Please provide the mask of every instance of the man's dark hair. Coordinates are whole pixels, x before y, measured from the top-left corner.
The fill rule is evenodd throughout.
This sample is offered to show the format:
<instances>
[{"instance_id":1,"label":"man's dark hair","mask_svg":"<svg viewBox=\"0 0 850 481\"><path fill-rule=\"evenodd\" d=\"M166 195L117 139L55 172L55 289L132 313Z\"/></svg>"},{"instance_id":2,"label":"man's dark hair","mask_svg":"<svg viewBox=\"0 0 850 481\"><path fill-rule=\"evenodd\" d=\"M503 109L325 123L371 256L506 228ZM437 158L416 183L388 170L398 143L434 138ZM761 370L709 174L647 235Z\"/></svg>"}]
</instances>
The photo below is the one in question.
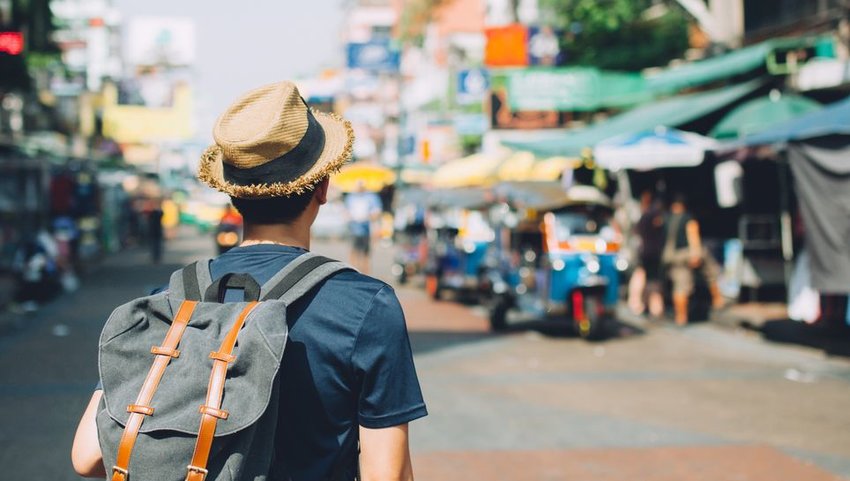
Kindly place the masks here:
<instances>
[{"instance_id":1,"label":"man's dark hair","mask_svg":"<svg viewBox=\"0 0 850 481\"><path fill-rule=\"evenodd\" d=\"M256 225L289 224L299 217L306 209L313 197L315 190L311 190L288 197L277 197L257 199L246 199L231 197L232 204L239 212L246 223Z\"/></svg>"}]
</instances>

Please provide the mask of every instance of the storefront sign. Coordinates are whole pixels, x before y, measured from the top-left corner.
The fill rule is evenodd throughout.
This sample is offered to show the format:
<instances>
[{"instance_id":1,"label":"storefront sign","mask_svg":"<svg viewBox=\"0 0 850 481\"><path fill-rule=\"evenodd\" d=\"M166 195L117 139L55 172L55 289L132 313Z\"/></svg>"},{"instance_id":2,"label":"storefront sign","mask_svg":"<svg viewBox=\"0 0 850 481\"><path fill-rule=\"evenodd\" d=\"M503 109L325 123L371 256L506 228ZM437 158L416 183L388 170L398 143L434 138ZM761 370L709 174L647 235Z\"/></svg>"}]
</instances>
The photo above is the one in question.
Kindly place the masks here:
<instances>
[{"instance_id":1,"label":"storefront sign","mask_svg":"<svg viewBox=\"0 0 850 481\"><path fill-rule=\"evenodd\" d=\"M525 26L521 25L510 25L508 26L491 28L485 29L487 41L485 52L485 65L492 67L511 67L524 66L528 65L528 32Z\"/></svg>"},{"instance_id":2,"label":"storefront sign","mask_svg":"<svg viewBox=\"0 0 850 481\"><path fill-rule=\"evenodd\" d=\"M513 70L505 73L507 80L507 96L512 110L565 111L589 111L607 107L624 107L649 99L650 94L646 91L643 78L637 74L604 72L591 68L534 68L536 69Z\"/></svg>"},{"instance_id":3,"label":"storefront sign","mask_svg":"<svg viewBox=\"0 0 850 481\"><path fill-rule=\"evenodd\" d=\"M351 69L361 69L376 72L398 72L400 64L400 52L392 47L389 40L373 40L373 41L362 43L349 43L347 47L347 66Z\"/></svg>"},{"instance_id":4,"label":"storefront sign","mask_svg":"<svg viewBox=\"0 0 850 481\"><path fill-rule=\"evenodd\" d=\"M196 57L196 35L195 24L192 19L180 17L150 17L144 16L131 19L126 28L124 39L124 57L127 64L137 66L156 66L160 65L175 66L190 66L194 64Z\"/></svg>"}]
</instances>

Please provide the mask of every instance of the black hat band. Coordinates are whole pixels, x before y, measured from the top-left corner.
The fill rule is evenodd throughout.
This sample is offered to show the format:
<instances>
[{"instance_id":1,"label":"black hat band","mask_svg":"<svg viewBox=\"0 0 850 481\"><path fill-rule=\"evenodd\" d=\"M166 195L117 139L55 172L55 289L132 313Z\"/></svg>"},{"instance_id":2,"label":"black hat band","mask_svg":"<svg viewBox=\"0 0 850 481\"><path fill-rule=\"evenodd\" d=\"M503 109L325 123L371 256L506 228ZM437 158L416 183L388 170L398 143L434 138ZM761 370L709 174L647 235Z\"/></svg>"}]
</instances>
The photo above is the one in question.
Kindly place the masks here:
<instances>
[{"instance_id":1,"label":"black hat band","mask_svg":"<svg viewBox=\"0 0 850 481\"><path fill-rule=\"evenodd\" d=\"M298 144L291 150L285 154L261 165L250 168L239 168L227 163L223 163L224 178L227 182L244 186L260 184L285 183L295 180L308 172L320 157L324 149L325 143L325 131L308 108L307 112L308 126L304 135Z\"/></svg>"}]
</instances>

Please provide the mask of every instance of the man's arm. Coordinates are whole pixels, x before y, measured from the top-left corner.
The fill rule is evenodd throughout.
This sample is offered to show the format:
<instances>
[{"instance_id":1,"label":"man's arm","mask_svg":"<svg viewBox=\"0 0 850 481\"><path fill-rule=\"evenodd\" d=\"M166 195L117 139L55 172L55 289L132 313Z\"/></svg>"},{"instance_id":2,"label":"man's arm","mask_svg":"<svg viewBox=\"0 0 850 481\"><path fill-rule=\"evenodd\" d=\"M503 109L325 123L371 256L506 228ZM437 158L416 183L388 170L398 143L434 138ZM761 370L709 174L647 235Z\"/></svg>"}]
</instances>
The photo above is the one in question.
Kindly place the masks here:
<instances>
[{"instance_id":1,"label":"man's arm","mask_svg":"<svg viewBox=\"0 0 850 481\"><path fill-rule=\"evenodd\" d=\"M94 392L77 428L71 452L72 465L77 474L85 477L100 478L105 478L106 474L99 444L96 423L97 409L104 391L98 389Z\"/></svg>"},{"instance_id":2,"label":"man's arm","mask_svg":"<svg viewBox=\"0 0 850 481\"><path fill-rule=\"evenodd\" d=\"M360 442L360 471L362 481L412 481L413 477L408 440L408 423L397 426L379 429L359 428Z\"/></svg>"}]
</instances>

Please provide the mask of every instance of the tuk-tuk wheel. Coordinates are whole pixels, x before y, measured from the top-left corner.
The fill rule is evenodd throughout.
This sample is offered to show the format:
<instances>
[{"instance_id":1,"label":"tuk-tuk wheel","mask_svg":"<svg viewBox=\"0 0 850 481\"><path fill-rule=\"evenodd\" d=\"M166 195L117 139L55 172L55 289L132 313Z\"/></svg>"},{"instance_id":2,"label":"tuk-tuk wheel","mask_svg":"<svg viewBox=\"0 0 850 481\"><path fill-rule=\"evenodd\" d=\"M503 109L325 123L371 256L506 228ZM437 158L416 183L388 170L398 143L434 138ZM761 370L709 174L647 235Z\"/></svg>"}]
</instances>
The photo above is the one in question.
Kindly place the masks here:
<instances>
[{"instance_id":1,"label":"tuk-tuk wheel","mask_svg":"<svg viewBox=\"0 0 850 481\"><path fill-rule=\"evenodd\" d=\"M496 298L490 310L490 314L489 319L492 332L493 331L501 331L507 329L507 316L509 308L509 301L501 296Z\"/></svg>"},{"instance_id":2,"label":"tuk-tuk wheel","mask_svg":"<svg viewBox=\"0 0 850 481\"><path fill-rule=\"evenodd\" d=\"M603 299L597 294L586 293L581 291L576 291L572 293L573 321L576 330L580 337L590 340L595 340L603 338L606 330L606 324Z\"/></svg>"}]
</instances>

